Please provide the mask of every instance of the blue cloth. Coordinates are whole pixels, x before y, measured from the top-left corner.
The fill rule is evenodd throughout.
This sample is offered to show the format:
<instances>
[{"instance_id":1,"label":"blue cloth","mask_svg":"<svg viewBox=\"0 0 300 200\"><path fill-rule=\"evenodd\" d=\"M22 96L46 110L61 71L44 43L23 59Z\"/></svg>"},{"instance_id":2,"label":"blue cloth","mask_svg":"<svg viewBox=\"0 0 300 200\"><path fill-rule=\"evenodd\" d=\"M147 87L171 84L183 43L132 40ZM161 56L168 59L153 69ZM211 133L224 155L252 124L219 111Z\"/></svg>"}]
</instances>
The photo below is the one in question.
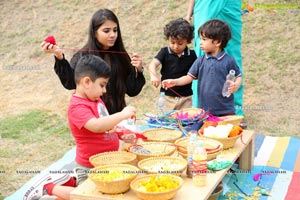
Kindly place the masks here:
<instances>
[{"instance_id":1,"label":"blue cloth","mask_svg":"<svg viewBox=\"0 0 300 200\"><path fill-rule=\"evenodd\" d=\"M198 58L194 63L188 73L190 75L194 78L198 78L198 107L210 112L212 114L216 116L228 115L235 112L234 103L234 99L232 95L228 98L222 96L222 90L223 86L226 81L226 77L230 70L235 70L236 76L241 76L241 73L233 57L229 56L223 51L215 57L211 56L211 54L207 54Z\"/></svg>"},{"instance_id":2,"label":"blue cloth","mask_svg":"<svg viewBox=\"0 0 300 200\"><path fill-rule=\"evenodd\" d=\"M74 163L75 157L76 147L74 147L66 153L63 157L48 167L40 173L35 176L26 183L13 194L12 195L5 198L4 200L21 200L28 189L42 177L46 175L51 170L59 170L63 169L72 170L74 167Z\"/></svg>"}]
</instances>

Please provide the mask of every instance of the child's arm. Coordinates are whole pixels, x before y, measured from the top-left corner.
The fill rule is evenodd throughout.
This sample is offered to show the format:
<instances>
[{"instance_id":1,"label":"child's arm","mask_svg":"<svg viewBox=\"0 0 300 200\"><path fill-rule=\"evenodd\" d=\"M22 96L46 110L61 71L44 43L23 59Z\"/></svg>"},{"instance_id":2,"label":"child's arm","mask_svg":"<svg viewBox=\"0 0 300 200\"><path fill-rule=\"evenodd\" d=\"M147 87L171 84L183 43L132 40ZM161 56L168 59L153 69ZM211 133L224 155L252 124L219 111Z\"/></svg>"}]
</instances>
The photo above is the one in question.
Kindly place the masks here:
<instances>
[{"instance_id":1,"label":"child's arm","mask_svg":"<svg viewBox=\"0 0 300 200\"><path fill-rule=\"evenodd\" d=\"M186 75L179 78L175 79L167 79L162 82L162 84L163 88L167 89L175 86L181 86L189 84L193 81L193 77L189 75Z\"/></svg>"},{"instance_id":2,"label":"child's arm","mask_svg":"<svg viewBox=\"0 0 300 200\"><path fill-rule=\"evenodd\" d=\"M242 83L242 77L240 76L236 78L235 82L231 82L229 88L228 87L228 92L231 94L236 92L239 88Z\"/></svg>"},{"instance_id":3,"label":"child's arm","mask_svg":"<svg viewBox=\"0 0 300 200\"><path fill-rule=\"evenodd\" d=\"M156 71L160 64L161 64L155 57L151 62L149 66L149 70L150 74L151 82L152 85L157 88L160 84L161 80L160 75L156 72L158 71Z\"/></svg>"},{"instance_id":4,"label":"child's arm","mask_svg":"<svg viewBox=\"0 0 300 200\"><path fill-rule=\"evenodd\" d=\"M99 133L107 131L112 129L119 123L123 120L128 119L135 116L136 114L136 110L135 108L131 106L127 106L120 112L107 116L106 116L99 118L93 118L87 121L83 128L85 128L92 132L97 133Z\"/></svg>"}]
</instances>

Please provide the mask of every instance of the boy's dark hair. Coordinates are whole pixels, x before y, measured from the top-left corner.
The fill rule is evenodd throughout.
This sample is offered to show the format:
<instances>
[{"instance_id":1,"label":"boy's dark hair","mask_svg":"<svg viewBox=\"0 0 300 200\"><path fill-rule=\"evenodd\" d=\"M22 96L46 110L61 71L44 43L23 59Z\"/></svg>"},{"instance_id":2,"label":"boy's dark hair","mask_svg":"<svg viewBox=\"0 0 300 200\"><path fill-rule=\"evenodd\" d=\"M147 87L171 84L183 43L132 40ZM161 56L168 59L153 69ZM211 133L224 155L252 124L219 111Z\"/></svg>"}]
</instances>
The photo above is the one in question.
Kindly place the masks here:
<instances>
[{"instance_id":1,"label":"boy's dark hair","mask_svg":"<svg viewBox=\"0 0 300 200\"><path fill-rule=\"evenodd\" d=\"M189 22L182 18L178 18L169 22L164 28L164 34L167 40L170 36L171 37L175 39L183 39L181 38L187 39L187 42L190 43L194 37L194 28Z\"/></svg>"},{"instance_id":2,"label":"boy's dark hair","mask_svg":"<svg viewBox=\"0 0 300 200\"><path fill-rule=\"evenodd\" d=\"M89 55L82 56L79 60L77 64L75 69L75 73L74 78L76 83L79 83L82 78L88 76L93 82L98 78L108 78L111 76L111 72L110 68L106 62L99 57L94 55L88 54Z\"/></svg>"},{"instance_id":3,"label":"boy's dark hair","mask_svg":"<svg viewBox=\"0 0 300 200\"><path fill-rule=\"evenodd\" d=\"M198 31L198 35L201 36L214 40L220 41L221 43L220 48L224 49L231 38L231 31L229 25L225 22L221 20L217 19L213 19L206 22L200 27Z\"/></svg>"}]
</instances>

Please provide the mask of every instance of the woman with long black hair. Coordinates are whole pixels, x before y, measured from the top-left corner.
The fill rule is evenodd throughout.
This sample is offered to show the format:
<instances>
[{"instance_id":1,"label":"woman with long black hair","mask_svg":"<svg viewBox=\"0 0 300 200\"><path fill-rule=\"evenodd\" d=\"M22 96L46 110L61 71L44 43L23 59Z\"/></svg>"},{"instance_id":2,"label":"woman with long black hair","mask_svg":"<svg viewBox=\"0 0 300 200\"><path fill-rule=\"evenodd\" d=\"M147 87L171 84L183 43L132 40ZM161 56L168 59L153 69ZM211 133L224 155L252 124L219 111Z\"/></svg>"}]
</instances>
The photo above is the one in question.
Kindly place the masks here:
<instances>
[{"instance_id":1,"label":"woman with long black hair","mask_svg":"<svg viewBox=\"0 0 300 200\"><path fill-rule=\"evenodd\" d=\"M125 98L125 94L132 97L138 95L145 83L145 79L143 73L142 59L138 54L132 53L130 56L125 49L122 39L120 27L118 19L114 13L107 9L100 9L92 16L89 27L88 42L76 53L75 53L69 63L65 58L62 49L58 46L45 41L40 45L46 53L53 53L55 56L55 63L54 68L63 86L67 89L75 89L76 87L74 79L74 70L79 59L84 55L89 54L93 54L100 57L108 63L111 68L112 75L107 88L107 94L102 97L103 100L110 114L111 114L121 111L126 105Z\"/></svg>"}]
</instances>

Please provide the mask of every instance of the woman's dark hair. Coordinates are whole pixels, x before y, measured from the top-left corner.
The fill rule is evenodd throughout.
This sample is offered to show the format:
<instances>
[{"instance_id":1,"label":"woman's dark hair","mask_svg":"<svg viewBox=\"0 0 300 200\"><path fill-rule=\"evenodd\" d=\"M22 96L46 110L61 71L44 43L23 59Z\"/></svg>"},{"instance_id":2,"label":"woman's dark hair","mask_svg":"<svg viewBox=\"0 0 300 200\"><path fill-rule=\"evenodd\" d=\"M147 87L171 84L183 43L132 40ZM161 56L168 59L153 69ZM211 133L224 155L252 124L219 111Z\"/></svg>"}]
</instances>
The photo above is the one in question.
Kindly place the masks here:
<instances>
[{"instance_id":1,"label":"woman's dark hair","mask_svg":"<svg viewBox=\"0 0 300 200\"><path fill-rule=\"evenodd\" d=\"M191 42L194 37L194 28L189 22L182 18L178 18L169 22L164 28L164 34L166 39L169 39L167 38L171 37L175 39L179 39L182 38L186 39L188 43L192 43Z\"/></svg>"},{"instance_id":2,"label":"woman's dark hair","mask_svg":"<svg viewBox=\"0 0 300 200\"><path fill-rule=\"evenodd\" d=\"M129 55L127 54L123 43L122 38L120 27L118 19L114 13L110 10L106 9L100 9L95 12L91 19L89 27L89 34L87 43L84 45L83 50L88 50L90 54L95 54L93 55L99 56L108 63L111 67L111 78L107 87L107 92L102 98L110 114L121 111L126 105L125 100L125 95L127 88L125 83L128 76L133 69ZM107 20L111 20L117 24L117 28L118 36L113 46L106 50L107 52L104 51L102 44L100 44L96 38L96 33L100 26L104 24ZM115 98L116 102L113 101ZM111 97L114 96L114 98Z\"/></svg>"},{"instance_id":3,"label":"woman's dark hair","mask_svg":"<svg viewBox=\"0 0 300 200\"><path fill-rule=\"evenodd\" d=\"M214 40L220 41L221 43L220 48L224 49L231 38L231 31L229 25L225 22L221 20L217 19L213 19L206 22L199 28L198 32L199 36L201 36Z\"/></svg>"},{"instance_id":4,"label":"woman's dark hair","mask_svg":"<svg viewBox=\"0 0 300 200\"><path fill-rule=\"evenodd\" d=\"M79 60L77 64L75 69L74 78L76 83L79 83L82 78L87 76L88 77L94 82L99 78L109 78L111 74L110 68L106 62L102 59L99 57L94 55L88 54L89 55L82 56Z\"/></svg>"}]
</instances>

